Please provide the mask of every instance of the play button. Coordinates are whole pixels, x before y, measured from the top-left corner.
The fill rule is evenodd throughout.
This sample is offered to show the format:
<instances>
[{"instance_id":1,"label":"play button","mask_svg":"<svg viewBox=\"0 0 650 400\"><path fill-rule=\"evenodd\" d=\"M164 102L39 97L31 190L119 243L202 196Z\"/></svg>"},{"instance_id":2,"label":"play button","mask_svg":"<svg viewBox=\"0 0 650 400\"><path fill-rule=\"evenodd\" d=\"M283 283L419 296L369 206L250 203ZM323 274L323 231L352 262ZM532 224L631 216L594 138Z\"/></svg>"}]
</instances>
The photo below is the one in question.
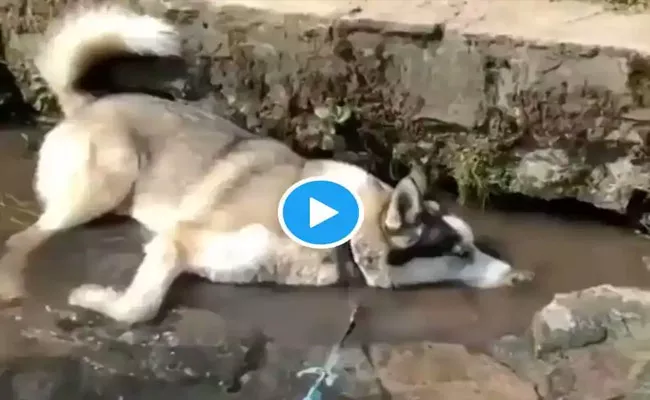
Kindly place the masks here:
<instances>
[{"instance_id":1,"label":"play button","mask_svg":"<svg viewBox=\"0 0 650 400\"><path fill-rule=\"evenodd\" d=\"M301 245L312 248L323 249L336 247L348 241L359 228L363 219L362 203L357 195L342 185L333 181L319 178L309 178L300 181L291 186L284 194L278 206L278 219L283 230L287 236Z\"/></svg>"},{"instance_id":2,"label":"play button","mask_svg":"<svg viewBox=\"0 0 650 400\"><path fill-rule=\"evenodd\" d=\"M322 223L338 214L338 212L330 207L313 198L309 198L309 227L312 228Z\"/></svg>"}]
</instances>

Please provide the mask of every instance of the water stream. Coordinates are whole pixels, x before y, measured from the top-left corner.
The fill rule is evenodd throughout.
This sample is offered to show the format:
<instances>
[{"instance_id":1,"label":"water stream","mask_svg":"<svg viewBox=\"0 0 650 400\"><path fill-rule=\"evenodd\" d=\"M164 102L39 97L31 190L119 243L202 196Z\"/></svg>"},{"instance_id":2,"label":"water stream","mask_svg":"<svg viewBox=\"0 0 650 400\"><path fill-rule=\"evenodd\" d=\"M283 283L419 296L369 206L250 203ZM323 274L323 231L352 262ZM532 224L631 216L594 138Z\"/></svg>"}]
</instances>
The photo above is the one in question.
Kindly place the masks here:
<instances>
[{"instance_id":1,"label":"water stream","mask_svg":"<svg viewBox=\"0 0 650 400\"><path fill-rule=\"evenodd\" d=\"M173 288L171 303L214 310L233 327L242 329L259 328L274 341L284 344L332 344L345 328L350 301L360 298L367 310L354 336L372 341L430 340L456 342L479 348L507 333L521 333L527 327L534 312L548 302L554 293L570 291L604 283L650 287L650 275L641 258L650 254L650 241L634 234L629 228L607 225L597 221L566 221L559 217L540 213L485 211L455 206L456 211L470 221L479 235L488 236L515 266L536 271L536 280L529 286L482 291L451 287L439 287L397 291L375 290L355 290L351 292L338 288L314 289L256 287L237 287L211 284L196 279L182 280ZM33 302L65 307L65 299L70 288L82 282L91 281L106 283L127 282L141 258L142 229L135 223L126 221L118 223L105 223L79 228L58 236L36 253L28 272L28 286ZM0 211L0 231L2 240L34 218L35 207L30 190L34 160L26 156L25 143L16 130L0 132L0 181L3 205Z\"/></svg>"}]
</instances>

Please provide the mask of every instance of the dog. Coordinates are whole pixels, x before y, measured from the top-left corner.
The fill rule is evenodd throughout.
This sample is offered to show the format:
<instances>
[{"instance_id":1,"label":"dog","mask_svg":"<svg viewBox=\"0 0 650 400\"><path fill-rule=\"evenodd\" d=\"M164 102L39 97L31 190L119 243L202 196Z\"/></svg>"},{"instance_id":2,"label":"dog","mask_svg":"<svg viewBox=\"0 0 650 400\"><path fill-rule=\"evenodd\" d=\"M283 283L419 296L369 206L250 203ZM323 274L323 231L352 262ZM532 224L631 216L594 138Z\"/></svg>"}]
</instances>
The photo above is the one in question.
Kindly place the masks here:
<instances>
[{"instance_id":1,"label":"dog","mask_svg":"<svg viewBox=\"0 0 650 400\"><path fill-rule=\"evenodd\" d=\"M49 27L34 63L57 98L65 118L46 134L39 151L33 187L43 211L34 224L8 238L0 266L0 296L4 301L25 297L23 272L29 253L56 233L90 221L110 212L131 216L154 234L152 240L144 246L144 257L129 285L123 290L85 283L69 293L68 304L94 311L127 325L155 318L172 282L182 273L196 274L215 282L236 284L271 283L285 285L325 286L337 284L343 277L333 250L308 248L291 240L282 230L277 214L278 204L286 190L299 180L317 177L337 182L356 194L363 204L364 218L360 228L345 245L365 285L380 288L394 288L454 280L476 288L494 288L532 279L532 273L514 269L507 263L478 250L471 227L463 219L444 211L438 202L424 199L427 178L418 167L392 187L356 165L331 160L303 158L282 142L250 133L226 119L171 100L140 93L92 94L81 84L94 67L113 57L181 57L181 38L174 26L163 20L115 5L104 5L69 11Z\"/></svg>"}]
</instances>

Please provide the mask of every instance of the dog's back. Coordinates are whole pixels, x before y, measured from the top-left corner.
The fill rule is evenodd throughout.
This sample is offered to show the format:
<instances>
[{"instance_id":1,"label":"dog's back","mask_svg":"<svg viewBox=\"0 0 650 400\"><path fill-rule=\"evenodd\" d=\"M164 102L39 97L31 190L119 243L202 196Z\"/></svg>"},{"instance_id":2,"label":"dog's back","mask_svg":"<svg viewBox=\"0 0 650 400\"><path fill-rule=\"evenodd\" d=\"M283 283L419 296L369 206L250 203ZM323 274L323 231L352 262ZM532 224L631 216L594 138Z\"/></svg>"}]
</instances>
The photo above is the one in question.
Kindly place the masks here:
<instances>
[{"instance_id":1,"label":"dog's back","mask_svg":"<svg viewBox=\"0 0 650 400\"><path fill-rule=\"evenodd\" d=\"M219 217L214 219L227 231L252 223L262 223L272 229L278 228L275 208L259 206L263 204L277 204L284 191L300 176L305 160L279 141L251 134L223 118L184 104L140 94L118 94L102 98L78 110L64 122L64 129L56 129L48 135L44 146L56 147L58 143L87 142L86 148L109 154L123 161L110 164L119 169L132 163L123 160L137 160L137 170L131 168L128 178L133 188L127 195L115 193L118 197L124 196L119 207L150 228L160 229L174 224L177 217L185 220L206 219L216 206L219 210ZM43 162L38 172L42 180L49 180L46 175L54 167ZM102 173L107 173L107 167L102 167ZM119 179L128 179L124 173Z\"/></svg>"}]
</instances>

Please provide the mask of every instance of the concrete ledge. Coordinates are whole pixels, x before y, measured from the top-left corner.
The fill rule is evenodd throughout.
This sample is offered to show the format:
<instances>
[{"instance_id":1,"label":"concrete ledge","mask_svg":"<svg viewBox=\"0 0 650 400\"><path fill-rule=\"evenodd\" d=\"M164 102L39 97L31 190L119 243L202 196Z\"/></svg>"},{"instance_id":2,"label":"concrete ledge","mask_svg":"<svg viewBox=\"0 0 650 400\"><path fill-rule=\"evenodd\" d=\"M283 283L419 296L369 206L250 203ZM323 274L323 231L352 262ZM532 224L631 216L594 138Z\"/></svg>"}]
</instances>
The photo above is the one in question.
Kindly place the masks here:
<instances>
[{"instance_id":1,"label":"concrete ledge","mask_svg":"<svg viewBox=\"0 0 650 400\"><path fill-rule=\"evenodd\" d=\"M370 20L399 25L392 28L407 31L419 26L426 31L436 24L445 24L446 29L461 32L467 35L488 35L494 37L503 36L540 45L553 45L560 43L635 51L645 55L650 53L650 14L625 14L607 11L603 5L571 0L518 0L449 0L445 1L427 0L409 0L396 2L391 0L332 0L328 1L312 0L281 0L275 1L253 0L212 0L215 5L235 5L288 14L301 13L317 15L325 18L352 21Z\"/></svg>"}]
</instances>

